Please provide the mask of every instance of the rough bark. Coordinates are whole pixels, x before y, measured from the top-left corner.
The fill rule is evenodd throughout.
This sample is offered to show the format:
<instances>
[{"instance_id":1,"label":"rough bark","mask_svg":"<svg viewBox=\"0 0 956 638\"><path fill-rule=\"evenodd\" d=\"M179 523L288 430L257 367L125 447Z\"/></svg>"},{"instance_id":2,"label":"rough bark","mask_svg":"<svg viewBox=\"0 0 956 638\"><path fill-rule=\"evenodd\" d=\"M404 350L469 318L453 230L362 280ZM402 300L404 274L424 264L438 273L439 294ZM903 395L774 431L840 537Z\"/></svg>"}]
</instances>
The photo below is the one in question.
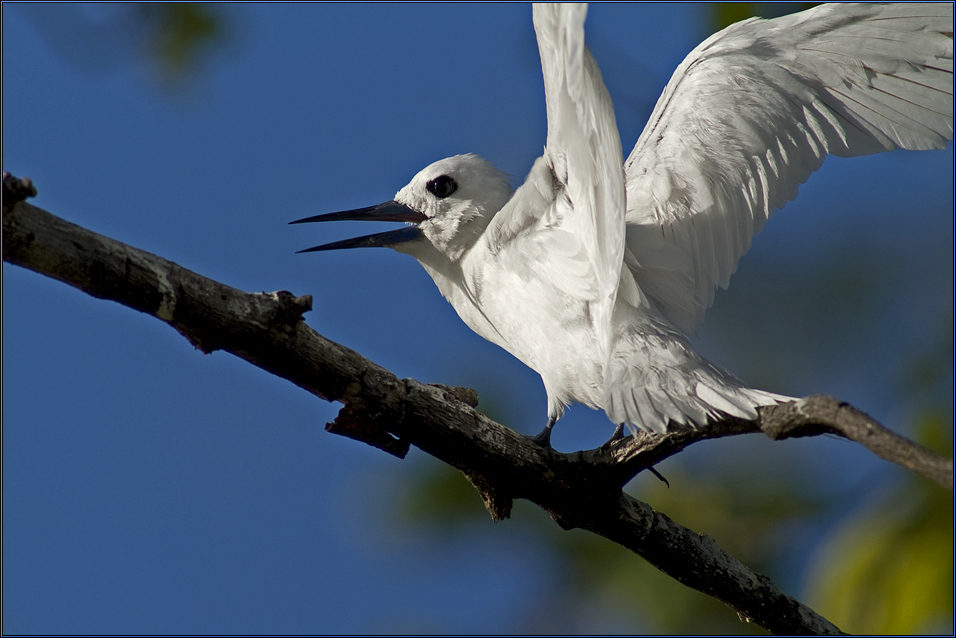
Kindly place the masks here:
<instances>
[{"instance_id":1,"label":"rough bark","mask_svg":"<svg viewBox=\"0 0 956 638\"><path fill-rule=\"evenodd\" d=\"M953 462L887 430L861 412L830 397L815 396L790 404L762 408L757 422L728 418L701 429L679 429L662 436L646 434L612 441L595 450L566 454L547 449L474 410L479 398L473 390L402 380L354 351L324 338L304 323L301 315L311 308L311 297L284 292L248 293L213 281L167 260L81 228L22 201L36 192L30 183L4 174L3 259L59 280L99 298L110 299L156 317L173 327L204 353L226 350L325 399L345 404L328 429L404 458L411 444L459 469L478 490L495 521L509 516L514 498L525 498L545 509L562 528L584 528L629 548L677 580L726 603L742 617L774 633L841 633L837 627L794 599L780 592L767 577L752 572L708 537L693 532L622 492L622 486L640 471L700 440L760 431L775 439L831 433L856 441L880 456L953 489Z\"/></svg>"}]
</instances>

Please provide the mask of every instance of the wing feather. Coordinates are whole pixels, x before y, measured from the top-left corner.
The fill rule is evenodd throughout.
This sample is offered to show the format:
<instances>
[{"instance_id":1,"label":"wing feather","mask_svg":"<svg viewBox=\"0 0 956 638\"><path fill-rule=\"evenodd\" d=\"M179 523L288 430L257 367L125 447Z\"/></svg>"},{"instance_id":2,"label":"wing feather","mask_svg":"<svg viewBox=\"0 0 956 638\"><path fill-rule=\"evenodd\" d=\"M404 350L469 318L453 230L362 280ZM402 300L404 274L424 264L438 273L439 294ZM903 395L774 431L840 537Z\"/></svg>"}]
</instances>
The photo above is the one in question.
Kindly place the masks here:
<instances>
[{"instance_id":1,"label":"wing feather","mask_svg":"<svg viewBox=\"0 0 956 638\"><path fill-rule=\"evenodd\" d=\"M487 234L492 247L504 246L520 236L522 252L513 251L510 258L528 261L524 265L552 282L561 291L588 302L595 329L605 350L610 348L612 315L624 262L625 200L623 157L612 104L596 63L584 43L585 4L534 5L533 16L544 78L548 128L545 151L511 201L495 217Z\"/></svg>"},{"instance_id":2,"label":"wing feather","mask_svg":"<svg viewBox=\"0 0 956 638\"><path fill-rule=\"evenodd\" d=\"M731 26L699 45L678 68L658 102L648 124L625 163L628 266L640 288L682 331L695 332L713 298L716 286L726 287L741 255L749 249L752 237L772 214L796 196L798 188L821 165L826 155L855 156L900 148L920 150L944 147L953 137L953 29L951 4L827 5L773 20L751 19Z\"/></svg>"},{"instance_id":3,"label":"wing feather","mask_svg":"<svg viewBox=\"0 0 956 638\"><path fill-rule=\"evenodd\" d=\"M595 61L585 46L584 25L587 6L575 4L534 5L533 18L543 70L548 120L548 133L545 154L559 183L564 187L570 206L558 210L560 218L554 222L580 242L592 275L596 299L592 307L595 325L609 348L611 335L610 324L624 257L624 213L625 201L623 159L612 103Z\"/></svg>"}]
</instances>

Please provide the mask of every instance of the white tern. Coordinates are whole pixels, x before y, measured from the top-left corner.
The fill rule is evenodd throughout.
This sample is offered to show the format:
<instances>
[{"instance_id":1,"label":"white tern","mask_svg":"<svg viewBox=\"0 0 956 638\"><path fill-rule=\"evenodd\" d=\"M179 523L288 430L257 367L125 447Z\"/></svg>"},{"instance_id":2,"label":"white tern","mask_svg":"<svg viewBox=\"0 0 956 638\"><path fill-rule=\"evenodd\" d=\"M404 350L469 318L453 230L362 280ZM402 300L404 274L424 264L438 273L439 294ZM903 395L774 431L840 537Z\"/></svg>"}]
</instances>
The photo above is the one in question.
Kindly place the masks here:
<instances>
[{"instance_id":1,"label":"white tern","mask_svg":"<svg viewBox=\"0 0 956 638\"><path fill-rule=\"evenodd\" d=\"M754 235L775 210L794 198L799 187L828 155L857 156L901 148L915 150L944 148L953 137L953 4L949 4L827 5L771 20L753 19L738 22L705 40L678 66L629 156L624 160L610 97L584 40L585 5L536 5L532 11L545 85L548 129L545 149L518 190L511 189L507 177L477 155L460 155L435 162L418 173L391 201L367 208L315 216L291 223L343 220L382 220L409 223L401 229L317 246L303 252L384 245L417 258L468 327L507 350L541 375L548 396L548 424L537 440L547 444L553 424L572 401L605 410L613 424L662 433L673 423L700 427L723 414L755 420L756 407L792 399L752 388L696 352L685 335L696 331L719 286L725 288Z\"/></svg>"}]
</instances>

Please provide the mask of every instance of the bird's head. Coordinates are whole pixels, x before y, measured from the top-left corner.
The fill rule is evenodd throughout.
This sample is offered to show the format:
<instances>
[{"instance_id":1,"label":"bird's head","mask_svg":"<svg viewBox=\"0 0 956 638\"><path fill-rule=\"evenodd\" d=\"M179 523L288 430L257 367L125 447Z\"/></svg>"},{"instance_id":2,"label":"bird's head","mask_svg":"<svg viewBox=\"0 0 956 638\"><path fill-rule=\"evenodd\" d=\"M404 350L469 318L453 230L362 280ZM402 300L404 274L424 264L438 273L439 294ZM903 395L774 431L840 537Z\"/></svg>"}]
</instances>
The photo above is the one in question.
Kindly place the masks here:
<instances>
[{"instance_id":1,"label":"bird's head","mask_svg":"<svg viewBox=\"0 0 956 638\"><path fill-rule=\"evenodd\" d=\"M436 250L452 262L457 261L478 239L496 213L507 203L513 193L506 175L474 153L452 157L435 162L421 171L388 202L365 208L315 216L291 222L291 224L343 220L398 221L411 224L401 229L321 245L301 251L306 252L351 248L387 246L423 259L426 252Z\"/></svg>"}]
</instances>

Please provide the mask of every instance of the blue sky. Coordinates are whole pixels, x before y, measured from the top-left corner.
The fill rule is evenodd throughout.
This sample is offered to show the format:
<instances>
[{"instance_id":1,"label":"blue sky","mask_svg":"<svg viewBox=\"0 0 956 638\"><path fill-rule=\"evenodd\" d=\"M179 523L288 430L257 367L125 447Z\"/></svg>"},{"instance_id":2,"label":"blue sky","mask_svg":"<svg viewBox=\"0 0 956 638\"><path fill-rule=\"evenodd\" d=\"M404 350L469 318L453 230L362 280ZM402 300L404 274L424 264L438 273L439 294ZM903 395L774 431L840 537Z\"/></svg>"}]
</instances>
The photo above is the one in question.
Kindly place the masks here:
<instances>
[{"instance_id":1,"label":"blue sky","mask_svg":"<svg viewBox=\"0 0 956 638\"><path fill-rule=\"evenodd\" d=\"M159 321L5 263L3 267L3 631L9 633L253 633L510 632L549 575L547 558L518 546L490 522L464 544L441 544L388 514L406 473L431 462L415 451L404 462L322 430L339 409L222 352L205 357ZM495 415L525 433L537 432L545 421L545 396L537 375L466 329L415 261L384 249L296 256L297 249L375 229L353 224L289 227L290 219L385 201L432 160L475 151L520 181L540 152L546 136L543 91L528 5L243 5L227 7L236 35L186 86L167 91L134 50L106 62L87 62L40 32L18 5L3 4L3 169L33 179L40 192L34 203L87 228L157 254L214 279L250 291L286 290L315 296L309 325L404 377L473 387L494 400ZM857 236L889 249L879 257L895 260L894 246L942 245L952 255L953 145L944 151L830 161L757 239L748 264L812 264L826 249ZM701 5L592 6L587 36L614 100L626 153L675 66L707 34ZM868 334L870 359L796 375L787 387L766 388L791 395L835 393L890 422L897 412L877 381L861 381L860 370L878 368L885 334ZM555 445L567 450L600 444L612 431L604 415L577 408L557 427ZM900 318L897 349L920 341L919 313L902 289L898 306L880 310ZM913 286L952 305L952 273L928 272ZM746 378L730 351L705 330L701 348ZM786 335L768 329L768 351L787 351Z\"/></svg>"}]
</instances>

